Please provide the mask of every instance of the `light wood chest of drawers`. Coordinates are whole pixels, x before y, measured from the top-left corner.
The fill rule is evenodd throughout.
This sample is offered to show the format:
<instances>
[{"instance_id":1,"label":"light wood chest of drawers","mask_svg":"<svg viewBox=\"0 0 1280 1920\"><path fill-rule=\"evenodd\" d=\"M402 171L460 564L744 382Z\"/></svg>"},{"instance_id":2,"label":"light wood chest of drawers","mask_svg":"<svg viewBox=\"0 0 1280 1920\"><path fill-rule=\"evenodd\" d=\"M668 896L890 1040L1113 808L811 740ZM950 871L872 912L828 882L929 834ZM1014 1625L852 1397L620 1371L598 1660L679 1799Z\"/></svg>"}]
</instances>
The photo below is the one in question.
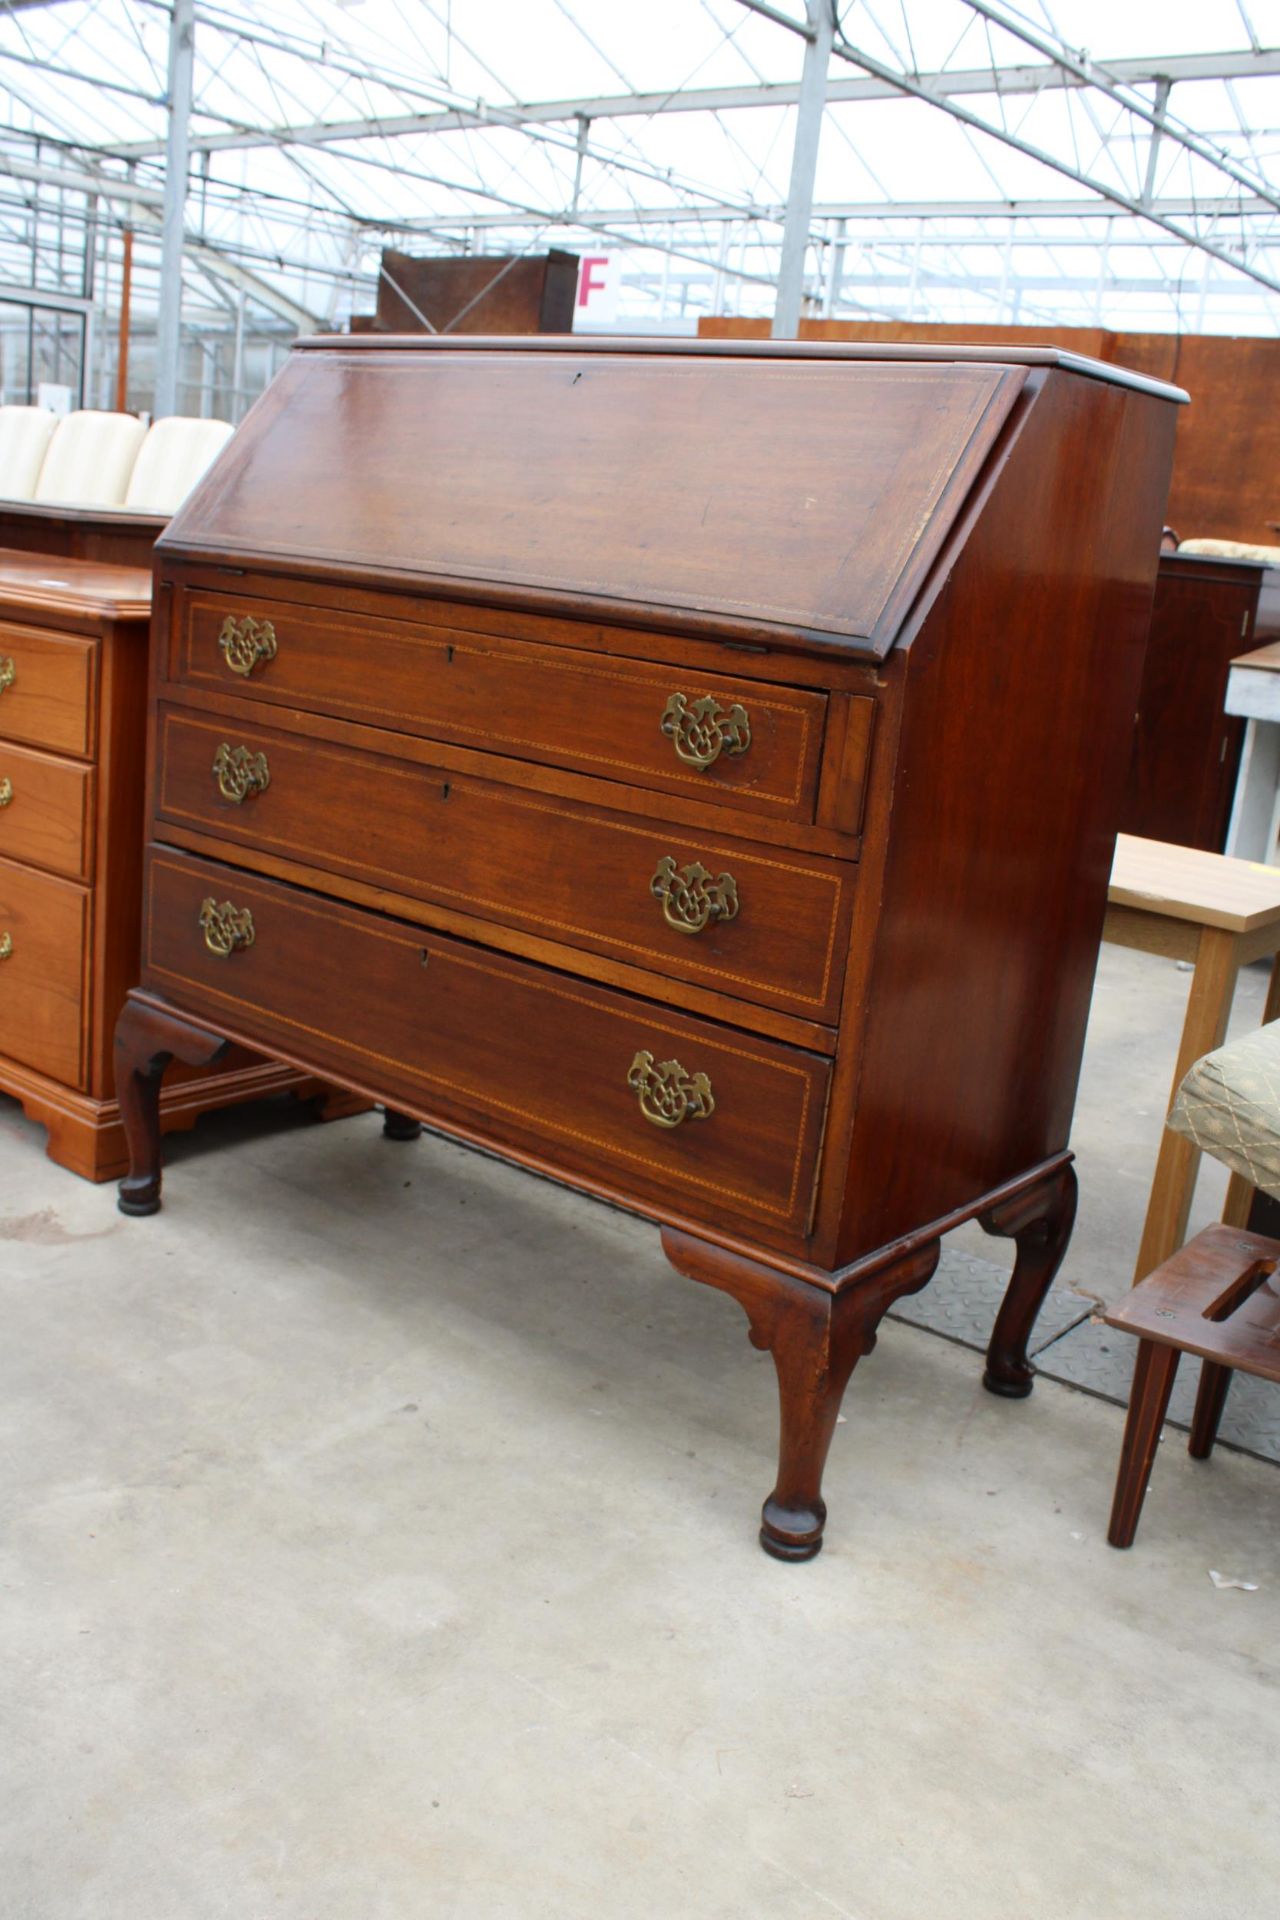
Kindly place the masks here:
<instances>
[{"instance_id":1,"label":"light wood chest of drawers","mask_svg":"<svg viewBox=\"0 0 1280 1920\"><path fill-rule=\"evenodd\" d=\"M91 1180L114 1178L128 1163L114 1087L112 1044L115 1019L138 972L150 573L140 569L0 550L0 1088L47 1128L50 1157ZM176 1075L162 1096L163 1126L189 1125L204 1109L285 1089L315 1088L293 1069L240 1053L212 1073Z\"/></svg>"},{"instance_id":2,"label":"light wood chest of drawers","mask_svg":"<svg viewBox=\"0 0 1280 1920\"><path fill-rule=\"evenodd\" d=\"M676 1267L737 1297L778 1367L782 1455L761 1538L780 1557L809 1558L822 1543L822 1469L844 1386L888 1304L932 1274L941 1233L967 1217L1018 1240L1018 1264L988 1357L987 1384L1013 1396L1030 1390L1026 1338L1071 1230L1068 1136L1168 478L1176 394L1050 353L886 354L381 340L306 343L161 540L142 979L118 1032L133 1161L120 1204L141 1213L160 1203L154 1101L166 1060L212 1061L234 1039L384 1100L399 1132L418 1118L654 1217Z\"/></svg>"}]
</instances>

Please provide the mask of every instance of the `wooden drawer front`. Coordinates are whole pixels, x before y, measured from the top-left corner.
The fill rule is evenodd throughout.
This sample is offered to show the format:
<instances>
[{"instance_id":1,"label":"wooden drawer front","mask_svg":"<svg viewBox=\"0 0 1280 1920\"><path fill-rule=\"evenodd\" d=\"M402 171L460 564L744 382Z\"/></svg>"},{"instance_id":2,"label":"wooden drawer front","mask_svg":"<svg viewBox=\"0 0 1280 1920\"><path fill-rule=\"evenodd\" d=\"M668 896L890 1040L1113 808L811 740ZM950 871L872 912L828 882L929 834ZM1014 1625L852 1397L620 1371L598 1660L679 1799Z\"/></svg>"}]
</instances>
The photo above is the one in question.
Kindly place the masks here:
<instances>
[{"instance_id":1,"label":"wooden drawer front","mask_svg":"<svg viewBox=\"0 0 1280 1920\"><path fill-rule=\"evenodd\" d=\"M643 821L474 778L252 725L209 720L178 708L160 709L157 802L165 820L252 848L393 888L465 912L815 1018L835 1022L841 983L840 940L846 935L855 866ZM269 783L238 802L223 796L260 782L264 769Z\"/></svg>"},{"instance_id":2,"label":"wooden drawer front","mask_svg":"<svg viewBox=\"0 0 1280 1920\"><path fill-rule=\"evenodd\" d=\"M9 857L75 879L86 879L91 848L89 830L93 775L91 767L18 747L0 740L0 857Z\"/></svg>"},{"instance_id":3,"label":"wooden drawer front","mask_svg":"<svg viewBox=\"0 0 1280 1920\"><path fill-rule=\"evenodd\" d=\"M561 1170L664 1202L708 1222L751 1221L793 1242L807 1227L829 1072L827 1061L492 953L216 864L159 849L150 855L143 982L179 1004L314 1069L349 1077L383 1097L471 1126L499 1145L526 1150ZM669 1128L648 1121L628 1077L642 1053L707 1078L715 1111ZM222 908L252 918L252 941L220 957L206 945L249 932ZM202 904L216 908L202 932Z\"/></svg>"},{"instance_id":4,"label":"wooden drawer front","mask_svg":"<svg viewBox=\"0 0 1280 1920\"><path fill-rule=\"evenodd\" d=\"M191 684L280 703L576 770L621 782L763 811L777 817L812 820L826 704L826 695L675 668L649 667L585 652L258 600L188 592L174 676ZM247 673L233 671L219 640L230 620L240 640L230 650ZM679 756L675 734L683 751L720 749L712 763L700 768ZM689 740L694 707L708 701L700 742ZM664 735L663 718L674 695L682 695L685 724L673 714Z\"/></svg>"},{"instance_id":5,"label":"wooden drawer front","mask_svg":"<svg viewBox=\"0 0 1280 1920\"><path fill-rule=\"evenodd\" d=\"M85 756L92 748L92 699L94 643L0 622L0 738Z\"/></svg>"},{"instance_id":6,"label":"wooden drawer front","mask_svg":"<svg viewBox=\"0 0 1280 1920\"><path fill-rule=\"evenodd\" d=\"M0 860L0 1029L0 1053L74 1087L82 1084L81 1004L88 893L83 888Z\"/></svg>"}]
</instances>

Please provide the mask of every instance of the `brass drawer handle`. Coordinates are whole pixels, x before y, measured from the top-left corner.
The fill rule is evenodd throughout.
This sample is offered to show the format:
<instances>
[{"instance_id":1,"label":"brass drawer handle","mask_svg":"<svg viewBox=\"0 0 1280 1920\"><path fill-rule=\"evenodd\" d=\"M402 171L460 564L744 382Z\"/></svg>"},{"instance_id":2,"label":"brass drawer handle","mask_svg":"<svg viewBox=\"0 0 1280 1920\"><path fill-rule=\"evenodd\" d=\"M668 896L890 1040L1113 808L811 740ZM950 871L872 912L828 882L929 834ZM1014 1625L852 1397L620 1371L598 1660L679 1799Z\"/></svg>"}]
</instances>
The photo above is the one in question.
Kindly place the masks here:
<instances>
[{"instance_id":1,"label":"brass drawer handle","mask_svg":"<svg viewBox=\"0 0 1280 1920\"><path fill-rule=\"evenodd\" d=\"M639 1050L634 1057L627 1078L628 1084L638 1095L641 1112L647 1120L662 1128L675 1128L687 1119L707 1119L714 1112L715 1104L708 1075L701 1072L690 1074L674 1059L655 1065L651 1052Z\"/></svg>"},{"instance_id":2,"label":"brass drawer handle","mask_svg":"<svg viewBox=\"0 0 1280 1920\"><path fill-rule=\"evenodd\" d=\"M243 745L233 748L226 741L218 746L212 766L219 790L225 800L241 805L247 798L266 790L270 783L268 762L264 751L252 752Z\"/></svg>"},{"instance_id":3,"label":"brass drawer handle","mask_svg":"<svg viewBox=\"0 0 1280 1920\"><path fill-rule=\"evenodd\" d=\"M727 870L715 878L697 861L678 869L673 856L663 856L650 882L650 892L662 902L664 921L674 929L687 934L699 934L711 922L721 920L727 922L735 918L740 908L736 881Z\"/></svg>"},{"instance_id":4,"label":"brass drawer handle","mask_svg":"<svg viewBox=\"0 0 1280 1920\"><path fill-rule=\"evenodd\" d=\"M16 679L16 670L13 658L6 656L0 656L0 694L13 686Z\"/></svg>"},{"instance_id":5,"label":"brass drawer handle","mask_svg":"<svg viewBox=\"0 0 1280 1920\"><path fill-rule=\"evenodd\" d=\"M703 696L689 705L682 692L669 695L660 723L660 731L672 741L677 758L701 770L709 768L723 751L734 757L745 753L751 744L751 728L745 707L735 702L726 712L712 695Z\"/></svg>"},{"instance_id":6,"label":"brass drawer handle","mask_svg":"<svg viewBox=\"0 0 1280 1920\"><path fill-rule=\"evenodd\" d=\"M218 904L212 896L207 896L202 903L199 912L199 922L208 949L218 957L227 957L238 948L247 948L254 945L255 931L250 909L237 909L228 901Z\"/></svg>"},{"instance_id":7,"label":"brass drawer handle","mask_svg":"<svg viewBox=\"0 0 1280 1920\"><path fill-rule=\"evenodd\" d=\"M12 801L14 797L14 791L11 779L7 777L0 777L0 808L7 807Z\"/></svg>"},{"instance_id":8,"label":"brass drawer handle","mask_svg":"<svg viewBox=\"0 0 1280 1920\"><path fill-rule=\"evenodd\" d=\"M10 931L0 932L0 962L8 958L13 954L13 940Z\"/></svg>"},{"instance_id":9,"label":"brass drawer handle","mask_svg":"<svg viewBox=\"0 0 1280 1920\"><path fill-rule=\"evenodd\" d=\"M259 621L252 616L246 615L239 619L229 615L221 628L217 643L230 670L244 677L250 676L261 662L269 662L277 656L277 642L274 627L270 621Z\"/></svg>"}]
</instances>

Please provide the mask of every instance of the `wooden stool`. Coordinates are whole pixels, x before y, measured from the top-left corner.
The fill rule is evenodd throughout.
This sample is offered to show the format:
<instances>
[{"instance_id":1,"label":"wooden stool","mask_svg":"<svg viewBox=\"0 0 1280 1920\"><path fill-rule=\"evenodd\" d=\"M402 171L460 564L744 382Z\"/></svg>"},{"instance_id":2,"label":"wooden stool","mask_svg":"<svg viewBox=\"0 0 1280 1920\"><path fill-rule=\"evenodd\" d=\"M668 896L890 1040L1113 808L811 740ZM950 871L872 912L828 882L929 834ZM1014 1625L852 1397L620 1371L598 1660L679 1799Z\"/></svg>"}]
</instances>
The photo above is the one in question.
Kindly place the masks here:
<instances>
[{"instance_id":1,"label":"wooden stool","mask_svg":"<svg viewBox=\"0 0 1280 1920\"><path fill-rule=\"evenodd\" d=\"M1194 969L1172 1083L1174 1095L1194 1062L1223 1044L1240 966L1280 954L1280 870L1207 852L1121 834L1117 839L1103 938L1109 942L1192 962ZM1138 1282L1169 1257L1185 1239L1201 1152L1193 1140L1166 1129L1161 1141L1135 1273ZM1237 1173L1231 1182L1223 1217L1244 1225L1252 1197L1252 1184ZM1280 961L1275 961L1263 1021L1280 1019Z\"/></svg>"},{"instance_id":2,"label":"wooden stool","mask_svg":"<svg viewBox=\"0 0 1280 1920\"><path fill-rule=\"evenodd\" d=\"M1204 1361L1189 1443L1192 1458L1207 1459L1212 1451L1233 1370L1280 1382L1280 1289L1273 1278L1280 1263L1280 1242L1222 1224L1209 1227L1137 1285L1123 1303L1102 1315L1106 1325L1138 1336L1140 1342L1108 1535L1110 1545L1126 1548L1133 1543L1180 1356L1184 1351L1200 1355Z\"/></svg>"}]
</instances>

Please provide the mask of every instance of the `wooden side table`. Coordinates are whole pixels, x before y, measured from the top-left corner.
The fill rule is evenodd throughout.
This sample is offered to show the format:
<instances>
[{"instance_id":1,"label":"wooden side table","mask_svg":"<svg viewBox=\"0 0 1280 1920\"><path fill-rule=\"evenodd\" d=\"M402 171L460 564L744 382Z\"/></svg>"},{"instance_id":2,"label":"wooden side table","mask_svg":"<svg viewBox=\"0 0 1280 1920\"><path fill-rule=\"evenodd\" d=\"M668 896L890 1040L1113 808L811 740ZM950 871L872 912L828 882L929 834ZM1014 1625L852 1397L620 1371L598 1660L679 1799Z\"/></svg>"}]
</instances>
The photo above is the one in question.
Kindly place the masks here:
<instances>
[{"instance_id":1,"label":"wooden side table","mask_svg":"<svg viewBox=\"0 0 1280 1920\"><path fill-rule=\"evenodd\" d=\"M1280 640L1231 660L1224 705L1227 714L1246 719L1245 734L1225 852L1278 865L1280 857L1277 841L1280 833Z\"/></svg>"},{"instance_id":2,"label":"wooden side table","mask_svg":"<svg viewBox=\"0 0 1280 1920\"><path fill-rule=\"evenodd\" d=\"M1202 851L1121 834L1117 840L1103 938L1112 943L1193 963L1194 967L1170 1099L1195 1061L1223 1044L1240 967L1261 958L1280 956L1280 869ZM1166 1128L1162 1136L1134 1278L1139 1281L1173 1254L1185 1241L1200 1154L1190 1141ZM1245 1225L1254 1189L1241 1176L1233 1174L1223 1217L1230 1224ZM1280 1017L1280 964L1273 964L1263 1022Z\"/></svg>"}]
</instances>

